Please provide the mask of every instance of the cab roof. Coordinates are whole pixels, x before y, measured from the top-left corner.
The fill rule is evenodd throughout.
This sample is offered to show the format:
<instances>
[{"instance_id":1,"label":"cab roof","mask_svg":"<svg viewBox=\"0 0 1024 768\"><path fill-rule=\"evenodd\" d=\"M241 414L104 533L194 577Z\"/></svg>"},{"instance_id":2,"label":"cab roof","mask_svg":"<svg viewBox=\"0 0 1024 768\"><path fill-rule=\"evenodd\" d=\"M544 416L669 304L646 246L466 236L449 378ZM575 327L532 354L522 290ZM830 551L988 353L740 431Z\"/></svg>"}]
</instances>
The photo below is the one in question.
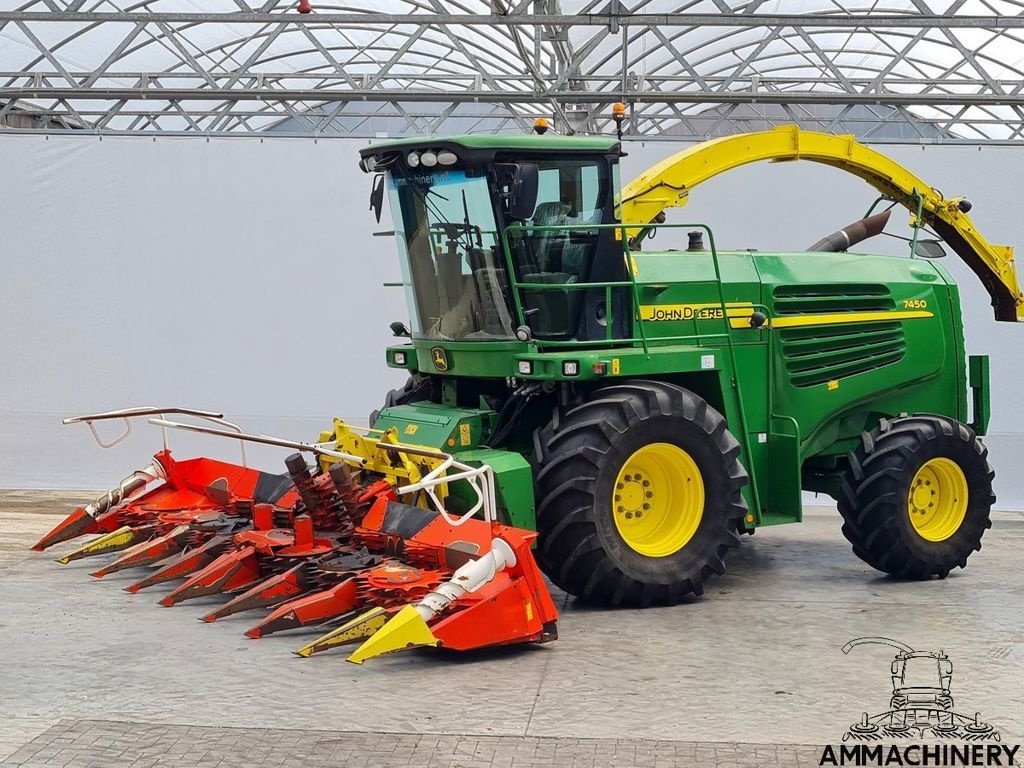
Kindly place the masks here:
<instances>
[{"instance_id":1,"label":"cab roof","mask_svg":"<svg viewBox=\"0 0 1024 768\"><path fill-rule=\"evenodd\" d=\"M416 147L428 148L432 147L461 148L473 153L493 151L539 151L543 152L574 151L589 151L599 153L618 152L619 142L614 137L602 136L567 136L551 134L476 134L468 135L428 137L430 136L377 141L359 151L365 157L389 150Z\"/></svg>"}]
</instances>

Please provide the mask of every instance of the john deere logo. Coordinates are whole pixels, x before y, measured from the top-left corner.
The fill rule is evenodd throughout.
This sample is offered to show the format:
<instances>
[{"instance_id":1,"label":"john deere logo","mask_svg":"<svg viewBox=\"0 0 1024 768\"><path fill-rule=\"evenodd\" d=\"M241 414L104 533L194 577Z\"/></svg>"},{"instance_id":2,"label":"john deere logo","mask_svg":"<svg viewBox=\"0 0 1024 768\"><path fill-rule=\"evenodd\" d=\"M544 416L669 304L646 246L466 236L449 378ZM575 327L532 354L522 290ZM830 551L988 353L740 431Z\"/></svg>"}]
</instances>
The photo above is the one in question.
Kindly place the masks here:
<instances>
[{"instance_id":1,"label":"john deere logo","mask_svg":"<svg viewBox=\"0 0 1024 768\"><path fill-rule=\"evenodd\" d=\"M435 368L439 371L447 371L449 367L448 357L444 349L437 347L431 349L432 362Z\"/></svg>"},{"instance_id":2,"label":"john deere logo","mask_svg":"<svg viewBox=\"0 0 1024 768\"><path fill-rule=\"evenodd\" d=\"M1021 746L1000 744L1001 734L978 713L967 715L956 712L951 691L953 664L943 651L918 651L899 641L882 637L862 637L849 642L840 649L847 655L854 647L870 644L890 646L898 651L890 664L891 690L887 709L873 715L866 712L842 735L842 744L825 746L818 766L1017 766L1016 755Z\"/></svg>"},{"instance_id":3,"label":"john deere logo","mask_svg":"<svg viewBox=\"0 0 1024 768\"><path fill-rule=\"evenodd\" d=\"M641 319L647 321L678 321L722 319L727 313L730 318L743 318L750 317L753 313L753 305L748 302L730 302L725 304L724 311L722 305L717 303L687 304L643 305L639 308Z\"/></svg>"}]
</instances>

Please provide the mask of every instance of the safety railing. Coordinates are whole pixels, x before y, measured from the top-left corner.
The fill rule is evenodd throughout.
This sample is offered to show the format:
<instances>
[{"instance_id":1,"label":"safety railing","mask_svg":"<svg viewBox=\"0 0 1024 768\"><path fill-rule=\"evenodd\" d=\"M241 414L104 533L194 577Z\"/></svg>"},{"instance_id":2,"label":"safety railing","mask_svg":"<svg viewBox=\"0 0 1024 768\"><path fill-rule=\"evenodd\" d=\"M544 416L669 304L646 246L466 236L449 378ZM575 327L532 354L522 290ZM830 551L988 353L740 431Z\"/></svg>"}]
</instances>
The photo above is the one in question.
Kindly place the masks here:
<instances>
[{"instance_id":1,"label":"safety railing","mask_svg":"<svg viewBox=\"0 0 1024 768\"><path fill-rule=\"evenodd\" d=\"M86 423L96 443L103 449L112 448L127 439L133 432L132 418L161 415L183 415L190 416L218 424L237 433L242 433L241 427L225 419L222 413L190 408L170 407L139 406L62 419L62 424ZM102 439L93 422L120 419L124 422L125 431L120 435L107 443ZM166 428L161 429L164 450L169 450L169 440ZM240 445L242 466L248 467L244 442Z\"/></svg>"},{"instance_id":2,"label":"safety railing","mask_svg":"<svg viewBox=\"0 0 1024 768\"><path fill-rule=\"evenodd\" d=\"M493 471L487 463L475 468L463 463L450 454L425 447L379 441L373 445L377 449L438 460L440 464L417 482L395 488L399 496L424 491L435 509L451 525L459 527L481 510L486 523L496 523L496 501ZM178 422L162 419L150 419L150 423L165 429L175 429L248 442L285 448L335 458L361 467L367 462L364 457L336 450L335 443L306 443L268 435L229 431L203 425ZM477 496L477 502L461 515L454 517L448 513L435 491L438 486L456 482L465 480ZM346 424L346 428L366 434L381 432L371 428Z\"/></svg>"},{"instance_id":3,"label":"safety railing","mask_svg":"<svg viewBox=\"0 0 1024 768\"><path fill-rule=\"evenodd\" d=\"M367 460L363 457L337 450L334 443L308 443L262 434L245 433L238 425L224 419L221 413L190 408L142 406L66 418L62 424L86 423L99 447L109 448L121 443L133 433L132 418L150 416L184 415L215 423L218 427L175 421L164 418L150 418L147 422L161 428L164 450L169 450L168 430L172 429L232 439L239 442L243 466L247 467L246 442L279 447L331 457L359 466L365 465ZM481 511L484 521L493 526L497 522L495 481L492 468L486 463L476 468L459 461L451 454L425 447L379 441L373 446L381 450L434 459L440 463L417 482L397 487L395 492L401 495L425 493L436 511L452 526L460 526ZM88 509L90 514L98 514L137 495L151 482L165 478L164 468L155 459L145 469L137 471L120 482L118 486L97 499ZM436 492L437 487L464 480L473 490L477 498L467 511L457 516L450 515ZM120 419L125 423L125 431L113 441L104 442L93 422ZM346 428L365 434L380 434L382 430L346 424Z\"/></svg>"},{"instance_id":4,"label":"safety railing","mask_svg":"<svg viewBox=\"0 0 1024 768\"><path fill-rule=\"evenodd\" d=\"M719 337L726 341L732 358L732 335L721 275L721 267L713 232L706 224L679 223L671 224L646 225L646 230L652 232L658 229L699 229L707 234L708 250L698 253L679 251L680 259L701 255L710 257L713 268L724 328L722 334L693 333L649 338L640 315L640 289L631 260L637 252L629 249L627 230L635 230L641 225L629 224L509 225L502 233L501 238L511 285L515 312L519 324L529 326L528 310L524 308L523 291L556 293L576 291L603 290L605 298L605 333L603 339L581 341L535 338L533 342L539 349L573 347L606 346L610 343L622 345L640 345L648 355L652 340L660 344L690 342ZM622 248L623 264L628 280L608 282L549 283L520 280L521 268L515 257L510 236L537 233L593 233L616 229ZM614 336L615 321L612 298L612 291L619 288L629 288L633 309L632 324L636 331L624 336Z\"/></svg>"}]
</instances>

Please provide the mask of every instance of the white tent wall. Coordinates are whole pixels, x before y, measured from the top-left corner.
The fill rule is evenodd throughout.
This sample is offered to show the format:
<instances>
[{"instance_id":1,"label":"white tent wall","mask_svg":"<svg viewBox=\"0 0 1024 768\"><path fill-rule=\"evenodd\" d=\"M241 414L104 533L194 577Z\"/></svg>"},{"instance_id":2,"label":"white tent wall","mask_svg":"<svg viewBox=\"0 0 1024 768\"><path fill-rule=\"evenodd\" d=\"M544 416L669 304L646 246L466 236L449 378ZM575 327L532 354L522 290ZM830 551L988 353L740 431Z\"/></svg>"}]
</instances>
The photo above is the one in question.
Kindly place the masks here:
<instances>
[{"instance_id":1,"label":"white tent wall","mask_svg":"<svg viewBox=\"0 0 1024 768\"><path fill-rule=\"evenodd\" d=\"M181 405L220 410L249 430L309 440L335 416L359 423L403 377L383 364L389 321L406 318L402 291L381 284L399 277L391 242L371 234L391 227L386 217L378 226L367 209L368 179L355 165L361 141L270 138L153 138L2 135L0 150L0 487L95 488L110 486L155 451L160 435L148 425L113 450L99 451L84 426L60 427L61 417L128 405ZM875 195L863 182L809 162L745 167L701 186L688 206L669 219L710 223L721 248L800 249L861 216ZM1024 413L1017 385L1024 372L1024 327L994 322L986 293L967 268L953 257L944 262L960 279L969 351L993 355L993 424L989 439L1001 508L1024 509L1024 477L1016 451L1024 433ZM889 146L881 148L949 195L966 195L976 204L972 216L990 241L1024 245L1017 183L1024 175L1024 153L1015 147ZM624 180L682 147L677 143L628 143ZM171 440L181 456L193 450L235 459L237 446L206 437L174 434ZM251 450L252 463L280 469L281 450ZM662 231L656 245L685 248L683 232ZM888 238L871 245L890 251L903 246ZM896 232L905 219L899 212L888 229Z\"/></svg>"}]
</instances>

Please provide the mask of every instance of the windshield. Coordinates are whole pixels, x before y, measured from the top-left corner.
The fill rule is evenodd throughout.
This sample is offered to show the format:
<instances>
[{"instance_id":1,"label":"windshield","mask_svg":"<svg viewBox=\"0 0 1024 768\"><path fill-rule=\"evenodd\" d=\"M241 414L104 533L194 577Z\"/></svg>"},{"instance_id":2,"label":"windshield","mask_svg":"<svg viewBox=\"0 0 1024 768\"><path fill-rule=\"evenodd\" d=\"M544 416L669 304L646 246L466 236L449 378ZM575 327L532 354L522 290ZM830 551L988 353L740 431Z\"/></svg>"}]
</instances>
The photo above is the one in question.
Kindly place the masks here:
<instances>
[{"instance_id":1,"label":"windshield","mask_svg":"<svg viewBox=\"0 0 1024 768\"><path fill-rule=\"evenodd\" d=\"M403 279L410 304L414 337L443 340L511 339L514 335L507 275L497 238L494 214L486 176L463 170L420 171L390 174L389 191L391 208L395 219L395 232L402 260Z\"/></svg>"}]
</instances>

